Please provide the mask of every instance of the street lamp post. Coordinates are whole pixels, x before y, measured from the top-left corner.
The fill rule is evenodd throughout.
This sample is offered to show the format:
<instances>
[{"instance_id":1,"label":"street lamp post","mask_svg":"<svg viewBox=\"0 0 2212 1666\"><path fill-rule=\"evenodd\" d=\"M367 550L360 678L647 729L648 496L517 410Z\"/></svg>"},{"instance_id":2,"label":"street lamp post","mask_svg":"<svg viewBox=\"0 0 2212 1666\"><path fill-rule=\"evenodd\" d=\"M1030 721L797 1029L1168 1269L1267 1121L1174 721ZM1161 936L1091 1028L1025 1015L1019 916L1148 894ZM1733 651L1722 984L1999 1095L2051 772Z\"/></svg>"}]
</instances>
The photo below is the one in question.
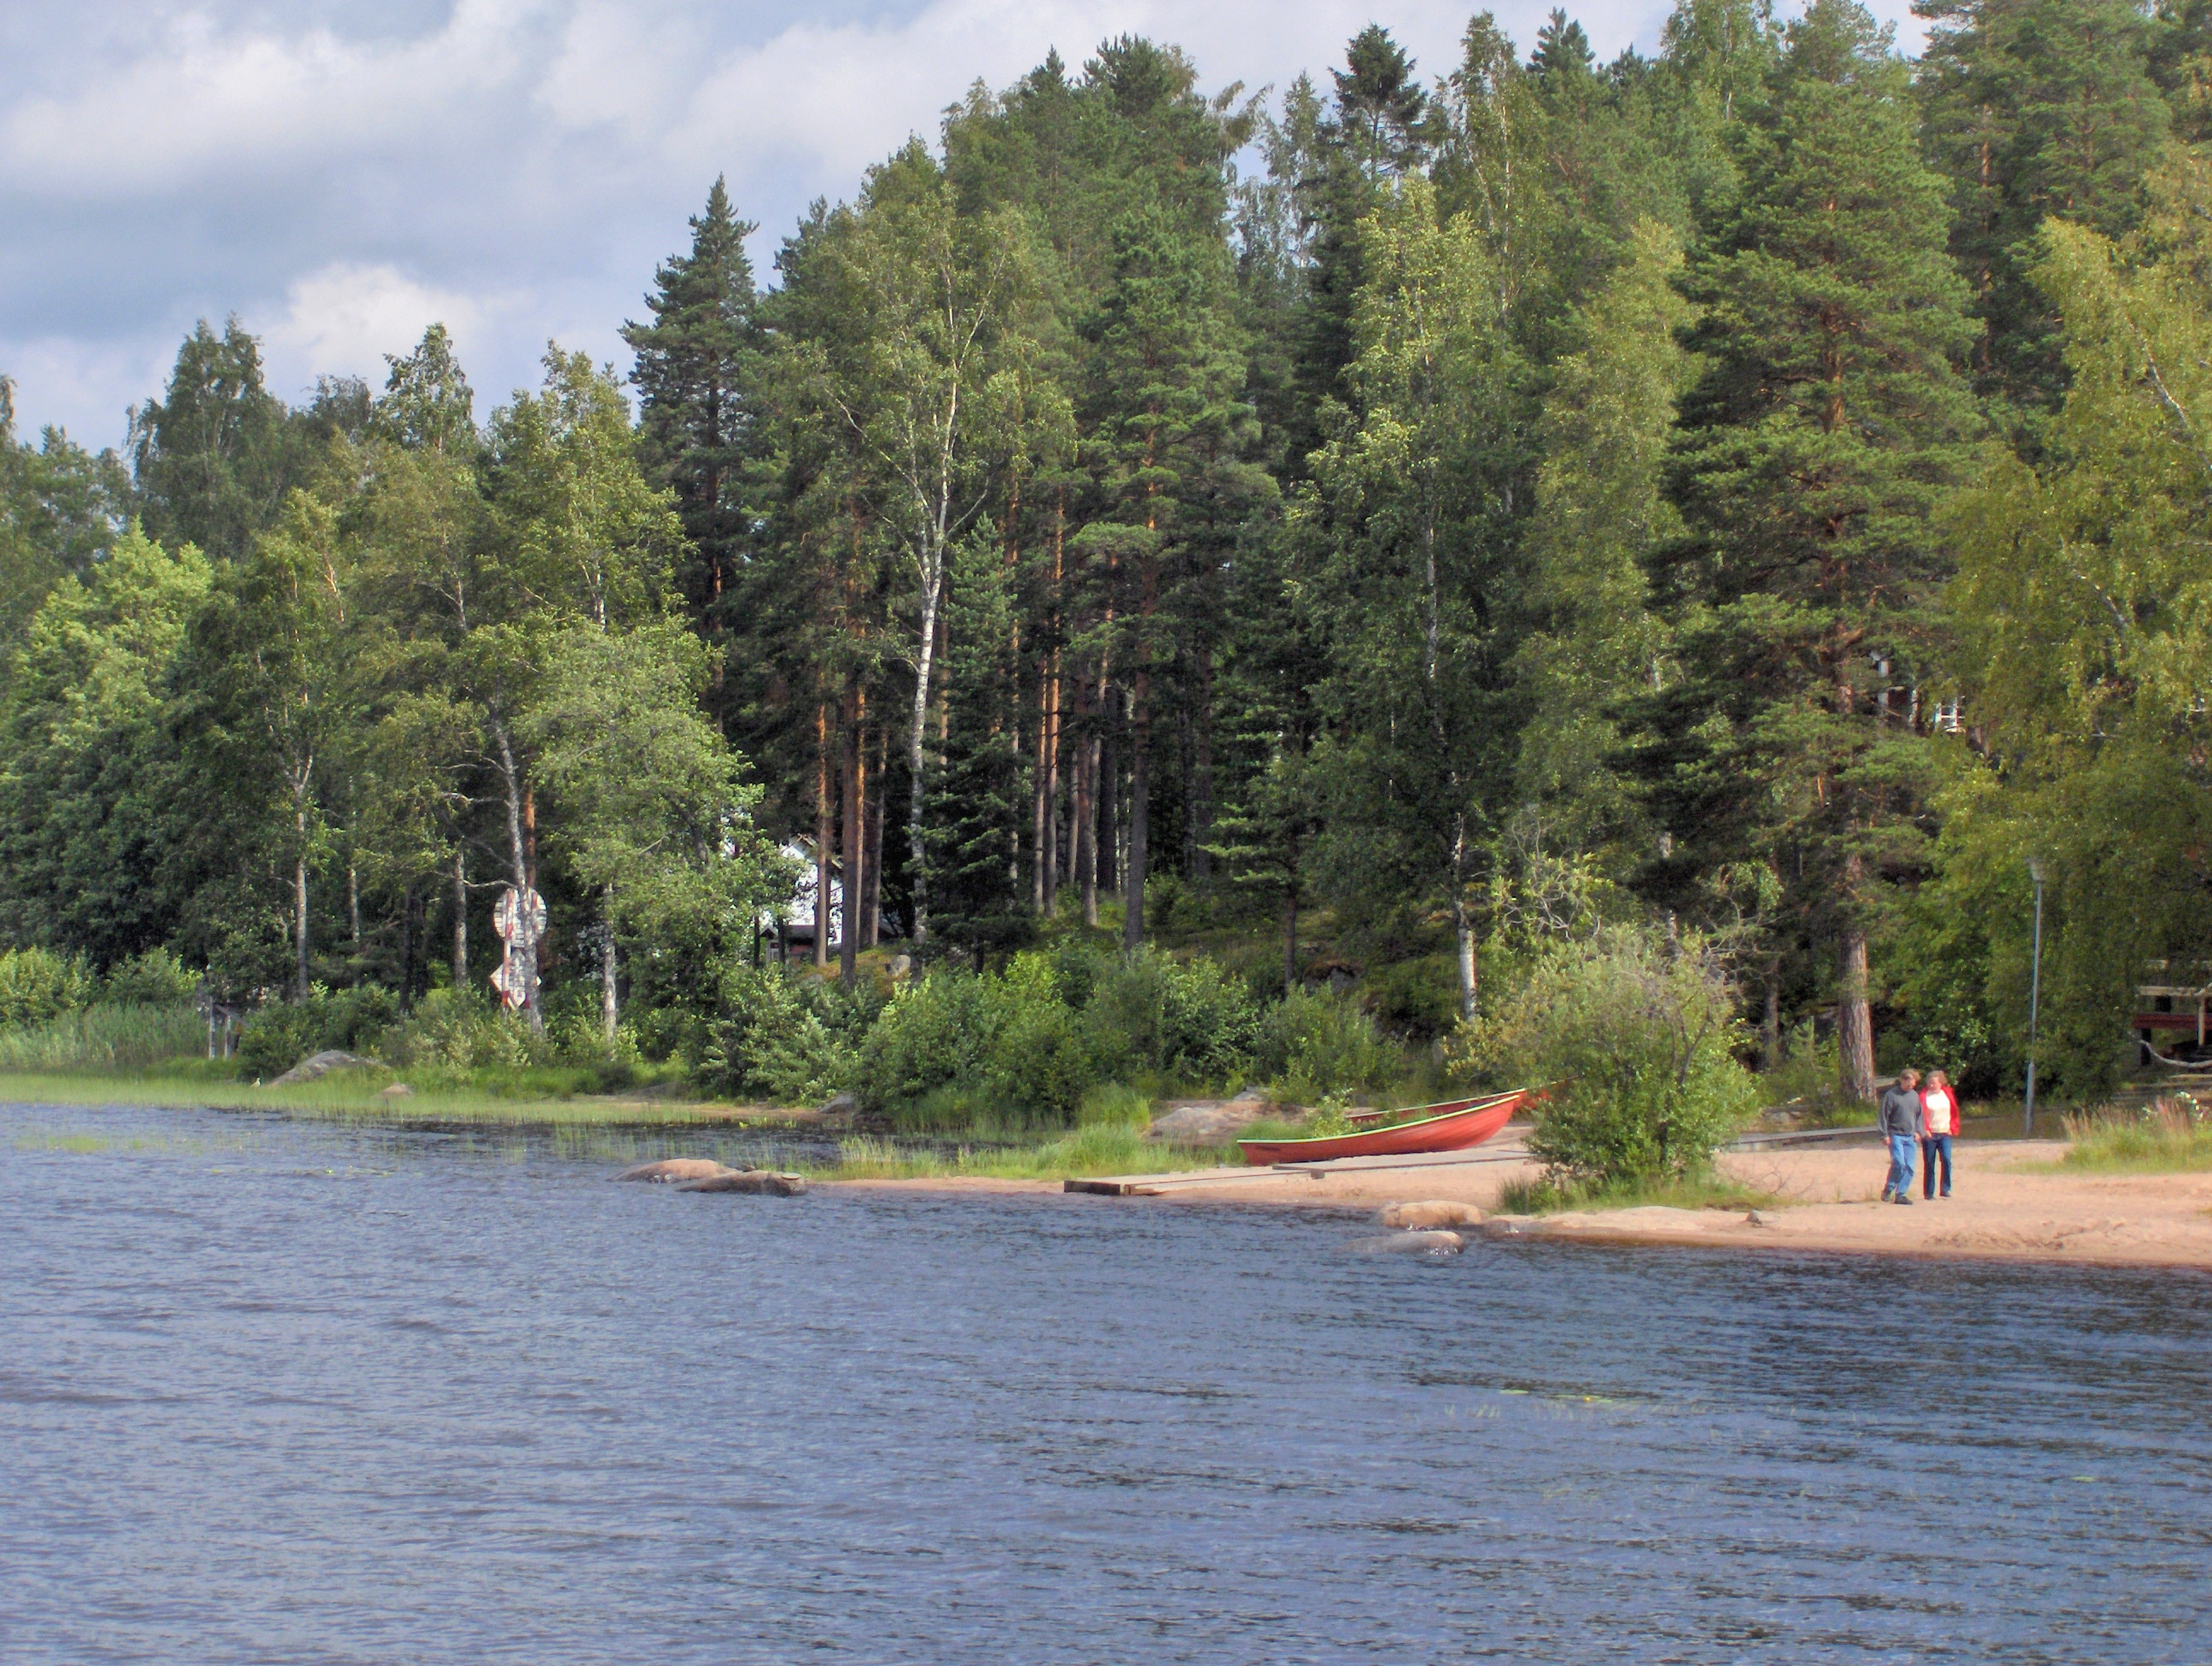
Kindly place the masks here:
<instances>
[{"instance_id":1,"label":"street lamp post","mask_svg":"<svg viewBox=\"0 0 2212 1666\"><path fill-rule=\"evenodd\" d=\"M2039 967L2043 920L2044 888L2047 869L2040 857L2030 857L2027 865L2034 887L2034 917L2031 982L2031 1006L2024 1108L2024 1137L2032 1138L2035 1101L2036 1055L2039 1001Z\"/></svg>"}]
</instances>

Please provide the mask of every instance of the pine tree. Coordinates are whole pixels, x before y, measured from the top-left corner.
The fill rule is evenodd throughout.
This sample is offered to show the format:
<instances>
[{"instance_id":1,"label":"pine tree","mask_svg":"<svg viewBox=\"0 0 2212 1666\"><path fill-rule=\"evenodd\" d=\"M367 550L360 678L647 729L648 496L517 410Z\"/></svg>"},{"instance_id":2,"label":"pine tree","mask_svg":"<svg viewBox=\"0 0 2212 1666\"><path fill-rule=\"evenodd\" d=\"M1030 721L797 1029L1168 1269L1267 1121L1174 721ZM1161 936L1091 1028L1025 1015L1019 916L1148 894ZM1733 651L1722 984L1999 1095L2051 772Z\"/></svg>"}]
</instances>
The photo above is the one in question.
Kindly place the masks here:
<instances>
[{"instance_id":1,"label":"pine tree","mask_svg":"<svg viewBox=\"0 0 2212 1666\"><path fill-rule=\"evenodd\" d=\"M2061 216L2114 237L2126 232L2140 213L2142 178L2160 155L2172 114L2149 70L2152 27L2134 0L1923 0L1915 9L1934 25L1918 74L1929 155L1950 183L1954 213L1953 252L1972 285L1984 333L1973 359L1978 387L2033 410L2048 410L2063 390L2054 318L2021 264L2027 241L2045 216Z\"/></svg>"},{"instance_id":2,"label":"pine tree","mask_svg":"<svg viewBox=\"0 0 2212 1666\"><path fill-rule=\"evenodd\" d=\"M641 391L641 430L650 478L672 486L692 553L678 587L709 629L726 628L720 603L732 578L749 520L747 465L753 442L748 386L763 344L752 271L743 242L757 227L736 216L722 178L716 178L702 215L693 217L690 252L672 257L656 271L656 292L646 297L653 321L625 324L622 334L637 356L631 380Z\"/></svg>"},{"instance_id":3,"label":"pine tree","mask_svg":"<svg viewBox=\"0 0 2212 1666\"><path fill-rule=\"evenodd\" d=\"M1094 566L1113 575L1117 623L1110 645L1130 687L1131 752L1130 824L1125 888L1125 941L1133 949L1144 940L1144 885L1148 874L1156 690L1181 659L1210 653L1209 591L1236 524L1262 482L1241 459L1255 438L1251 410L1241 398L1245 374L1226 252L1218 238L1193 239L1164 212L1133 215L1117 228L1115 278L1085 329L1091 348L1088 381L1091 437L1085 445L1105 510L1081 530L1075 544Z\"/></svg>"},{"instance_id":4,"label":"pine tree","mask_svg":"<svg viewBox=\"0 0 2212 1666\"><path fill-rule=\"evenodd\" d=\"M1870 1096L1873 1067L1867 941L1886 876L1910 871L1923 854L1925 764L1911 690L1933 676L1932 602L1948 567L1929 512L1965 469L1978 417L1953 362L1971 340L1964 286L1947 258L1942 181L1918 159L1904 70L1869 14L1849 0L1818 0L1790 33L1754 135L1742 205L1696 271L1691 291L1707 310L1692 339L1708 367L1684 404L1671 487L1692 532L1667 567L1686 681L1669 690L1651 763L1662 771L1656 808L1678 847L1654 874L1664 885L1752 853L1792 877L1802 928L1834 947L1844 1085L1857 1097Z\"/></svg>"}]
</instances>

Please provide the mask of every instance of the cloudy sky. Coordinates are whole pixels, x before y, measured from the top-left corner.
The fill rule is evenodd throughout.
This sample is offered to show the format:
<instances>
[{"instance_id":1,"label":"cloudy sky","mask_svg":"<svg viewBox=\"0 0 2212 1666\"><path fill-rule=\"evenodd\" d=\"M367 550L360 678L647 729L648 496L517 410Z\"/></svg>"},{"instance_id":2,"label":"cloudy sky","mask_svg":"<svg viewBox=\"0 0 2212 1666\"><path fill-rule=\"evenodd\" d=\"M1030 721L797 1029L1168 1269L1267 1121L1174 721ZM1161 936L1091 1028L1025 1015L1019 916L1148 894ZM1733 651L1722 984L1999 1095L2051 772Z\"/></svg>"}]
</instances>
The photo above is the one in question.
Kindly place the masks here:
<instances>
[{"instance_id":1,"label":"cloudy sky","mask_svg":"<svg viewBox=\"0 0 2212 1666\"><path fill-rule=\"evenodd\" d=\"M915 131L934 136L939 112L976 78L1004 87L1056 47L1074 64L1103 38L1127 30L1181 43L1208 84L1285 85L1303 68L1320 76L1370 18L1389 26L1430 77L1449 68L1471 0L77 0L50 6L8 2L0 15L0 372L13 376L24 430L53 421L92 446L119 442L127 405L160 390L178 341L196 319L236 313L264 343L274 391L296 399L321 372L381 376L383 353L404 350L434 319L450 325L484 408L534 374L549 337L628 366L617 333L720 172L759 233L752 247L760 267L810 198L849 195L861 170ZM1601 55L1656 41L1666 0L1593 0L1577 11ZM1551 0L1502 0L1496 13L1526 51ZM1901 0L1876 0L1877 13L1911 22Z\"/></svg>"}]
</instances>

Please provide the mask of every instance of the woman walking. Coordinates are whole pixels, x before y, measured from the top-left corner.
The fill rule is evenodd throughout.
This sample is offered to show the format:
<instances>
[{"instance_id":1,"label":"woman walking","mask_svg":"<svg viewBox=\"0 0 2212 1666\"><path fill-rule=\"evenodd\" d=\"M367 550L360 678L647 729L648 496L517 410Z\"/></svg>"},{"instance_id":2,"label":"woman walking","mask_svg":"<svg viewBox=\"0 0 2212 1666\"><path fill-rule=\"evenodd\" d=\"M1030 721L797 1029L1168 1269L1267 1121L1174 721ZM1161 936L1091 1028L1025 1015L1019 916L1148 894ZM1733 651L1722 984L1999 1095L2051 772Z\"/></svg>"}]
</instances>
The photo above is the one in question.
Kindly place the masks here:
<instances>
[{"instance_id":1,"label":"woman walking","mask_svg":"<svg viewBox=\"0 0 2212 1666\"><path fill-rule=\"evenodd\" d=\"M1921 1140L1923 1200L1952 1195L1952 1140L1960 1129L1959 1106L1944 1071L1930 1071L1921 1098L1923 1114L1923 1130ZM1940 1195L1937 1190L1936 1168L1940 1158L1942 1172Z\"/></svg>"}]
</instances>

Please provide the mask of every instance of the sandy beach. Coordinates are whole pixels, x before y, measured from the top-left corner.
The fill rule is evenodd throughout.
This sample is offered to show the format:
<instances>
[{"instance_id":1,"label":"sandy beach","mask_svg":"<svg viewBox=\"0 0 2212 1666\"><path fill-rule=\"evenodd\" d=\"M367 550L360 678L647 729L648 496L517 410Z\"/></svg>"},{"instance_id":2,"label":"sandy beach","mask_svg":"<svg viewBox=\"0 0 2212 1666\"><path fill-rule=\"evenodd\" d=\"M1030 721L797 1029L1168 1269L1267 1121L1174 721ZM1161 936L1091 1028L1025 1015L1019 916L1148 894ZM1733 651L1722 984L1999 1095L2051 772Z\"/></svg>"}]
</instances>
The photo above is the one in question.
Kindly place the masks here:
<instances>
[{"instance_id":1,"label":"sandy beach","mask_svg":"<svg viewBox=\"0 0 2212 1666\"><path fill-rule=\"evenodd\" d=\"M2212 1173L2116 1175L2035 1172L2063 1155L2063 1141L1969 1141L1958 1147L1954 1196L1905 1206L1879 1202L1885 1158L1871 1145L1728 1152L1719 1160L1723 1172L1783 1201L1753 1225L1743 1212L1648 1207L1544 1216L1530 1228L1547 1237L1601 1242L2212 1268ZM1431 1167L1328 1172L1319 1177L1264 1170L1200 1184L1175 1183L1155 1195L1113 1200L1116 1207L1321 1207L1370 1212L1391 1203L1441 1199L1494 1211L1504 1184L1535 1175L1530 1163L1489 1162ZM1058 1183L955 1178L851 1183L939 1191L1058 1194Z\"/></svg>"}]
</instances>

